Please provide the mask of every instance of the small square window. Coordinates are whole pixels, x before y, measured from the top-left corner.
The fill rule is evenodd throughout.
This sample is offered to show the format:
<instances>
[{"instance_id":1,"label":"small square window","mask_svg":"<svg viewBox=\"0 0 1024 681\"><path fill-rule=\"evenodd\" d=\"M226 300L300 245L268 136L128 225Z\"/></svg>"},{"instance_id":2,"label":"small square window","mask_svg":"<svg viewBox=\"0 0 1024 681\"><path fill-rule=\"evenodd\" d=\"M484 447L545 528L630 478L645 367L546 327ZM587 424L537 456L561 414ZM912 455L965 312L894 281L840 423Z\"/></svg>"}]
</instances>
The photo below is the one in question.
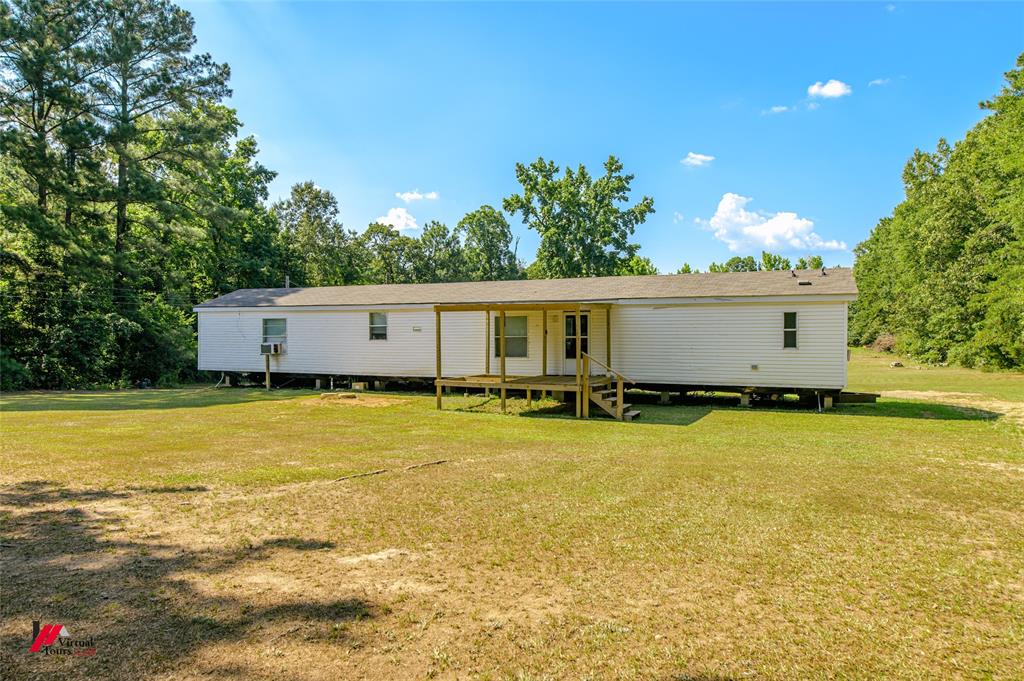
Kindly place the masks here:
<instances>
[{"instance_id":1,"label":"small square window","mask_svg":"<svg viewBox=\"0 0 1024 681\"><path fill-rule=\"evenodd\" d=\"M387 313L369 313L369 340L387 340Z\"/></svg>"},{"instance_id":2,"label":"small square window","mask_svg":"<svg viewBox=\"0 0 1024 681\"><path fill-rule=\"evenodd\" d=\"M287 320L283 318L275 318L271 319L262 319L262 327L263 343L284 343L287 339Z\"/></svg>"}]
</instances>

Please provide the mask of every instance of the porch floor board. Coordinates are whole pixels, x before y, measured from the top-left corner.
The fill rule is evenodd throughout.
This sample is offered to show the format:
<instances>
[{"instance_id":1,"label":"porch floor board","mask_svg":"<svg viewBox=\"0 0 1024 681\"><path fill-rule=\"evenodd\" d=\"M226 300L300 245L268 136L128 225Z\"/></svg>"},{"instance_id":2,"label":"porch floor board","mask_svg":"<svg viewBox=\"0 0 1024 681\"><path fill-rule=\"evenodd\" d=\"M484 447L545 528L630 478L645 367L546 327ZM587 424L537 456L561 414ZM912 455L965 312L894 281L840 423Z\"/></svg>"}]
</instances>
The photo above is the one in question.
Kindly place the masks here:
<instances>
[{"instance_id":1,"label":"porch floor board","mask_svg":"<svg viewBox=\"0 0 1024 681\"><path fill-rule=\"evenodd\" d=\"M435 385L447 387L482 388L501 388L521 390L530 389L534 390L575 391L577 387L575 376L548 375L520 376L507 375L503 384L500 376L492 375L471 375L469 376L441 378L435 381ZM611 383L611 378L606 376L592 375L590 379L590 386L606 385Z\"/></svg>"}]
</instances>

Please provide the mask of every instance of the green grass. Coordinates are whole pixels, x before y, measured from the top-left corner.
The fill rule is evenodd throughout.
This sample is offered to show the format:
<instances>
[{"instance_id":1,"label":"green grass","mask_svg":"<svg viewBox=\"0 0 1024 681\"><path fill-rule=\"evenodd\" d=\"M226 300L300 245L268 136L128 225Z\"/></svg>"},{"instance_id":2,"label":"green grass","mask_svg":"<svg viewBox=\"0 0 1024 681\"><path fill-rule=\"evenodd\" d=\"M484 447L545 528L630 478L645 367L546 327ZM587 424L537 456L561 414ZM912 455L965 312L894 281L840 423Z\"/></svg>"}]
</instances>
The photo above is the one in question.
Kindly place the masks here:
<instances>
[{"instance_id":1,"label":"green grass","mask_svg":"<svg viewBox=\"0 0 1024 681\"><path fill-rule=\"evenodd\" d=\"M848 405L823 414L792 408L736 408L727 400L671 406L641 404L642 418L633 424L570 419L550 400L529 411L516 399L509 417L481 397L446 397L446 411L436 412L430 395L396 395L398 404L371 408L322 404L312 392L202 389L83 394L28 394L3 397L0 466L7 564L0 639L18 677L127 678L242 676L253 678L811 678L1018 678L1024 663L1024 445L1021 428L991 401L1024 402L1022 376L953 369L889 369L889 357L855 351L850 389L971 392L987 398L977 409L931 401L884 399L875 405ZM95 634L101 649L94 660L36 659L23 653L27 622L37 617L64 618L71 631ZM384 469L379 475L335 481L343 476ZM409 470L403 467L442 459L447 463Z\"/></svg>"},{"instance_id":2,"label":"green grass","mask_svg":"<svg viewBox=\"0 0 1024 681\"><path fill-rule=\"evenodd\" d=\"M914 360L885 353L879 353L860 348L852 349L848 389L852 391L879 391L902 390L974 393L1000 399L1024 402L1024 372L1000 371L985 372L957 367L942 367L922 364ZM899 368L889 367L893 361L900 361L904 366Z\"/></svg>"}]
</instances>

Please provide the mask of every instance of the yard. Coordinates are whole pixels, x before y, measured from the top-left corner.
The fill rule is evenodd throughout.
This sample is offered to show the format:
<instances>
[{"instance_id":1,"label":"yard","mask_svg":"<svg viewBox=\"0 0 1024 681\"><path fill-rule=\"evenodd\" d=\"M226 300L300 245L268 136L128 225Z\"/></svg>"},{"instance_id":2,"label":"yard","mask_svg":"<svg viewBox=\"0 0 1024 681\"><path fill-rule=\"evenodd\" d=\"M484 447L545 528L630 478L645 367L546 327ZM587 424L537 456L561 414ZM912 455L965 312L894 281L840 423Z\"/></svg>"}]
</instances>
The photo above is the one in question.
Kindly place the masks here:
<instances>
[{"instance_id":1,"label":"yard","mask_svg":"<svg viewBox=\"0 0 1024 681\"><path fill-rule=\"evenodd\" d=\"M480 397L450 397L441 413L428 395L373 395L367 402L323 401L315 392L201 388L103 393L25 393L2 398L0 665L8 678L150 679L547 678L1020 678L1024 658L1024 375L945 368L888 367L891 357L856 351L849 389L894 391L876 405L845 405L825 414L790 408L738 408L729 400L668 406L646 404L637 423L563 418L550 403L506 417ZM92 638L97 651L93 657L29 654L33 620L64 624L73 638Z\"/></svg>"}]
</instances>

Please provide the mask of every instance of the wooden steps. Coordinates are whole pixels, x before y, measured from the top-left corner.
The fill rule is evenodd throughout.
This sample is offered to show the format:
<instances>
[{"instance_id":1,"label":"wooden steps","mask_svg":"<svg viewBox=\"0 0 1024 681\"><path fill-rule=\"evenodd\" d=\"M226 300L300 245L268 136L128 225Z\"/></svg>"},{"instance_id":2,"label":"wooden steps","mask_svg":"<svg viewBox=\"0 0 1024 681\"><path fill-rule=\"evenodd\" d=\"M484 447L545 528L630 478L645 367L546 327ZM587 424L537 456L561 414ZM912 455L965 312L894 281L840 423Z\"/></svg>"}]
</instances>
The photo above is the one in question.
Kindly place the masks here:
<instances>
[{"instance_id":1,"label":"wooden steps","mask_svg":"<svg viewBox=\"0 0 1024 681\"><path fill-rule=\"evenodd\" d=\"M634 382L619 372L611 368L608 363L598 360L584 351L581 358L578 352L577 358L582 360L582 372L576 374L577 386L582 378L582 390L577 394L587 396L577 402L577 416L589 417L589 406L591 401L611 417L621 421L631 421L640 415L639 410L633 409L631 404L625 404L624 385L628 383L633 384ZM604 374L592 375L590 368L592 363L603 369Z\"/></svg>"},{"instance_id":2,"label":"wooden steps","mask_svg":"<svg viewBox=\"0 0 1024 681\"><path fill-rule=\"evenodd\" d=\"M611 417L617 419L619 411L618 404L617 390L613 388L609 388L602 386L597 386L591 389L589 396L590 401ZM624 402L621 409L622 416L621 420L626 421L632 421L640 415L640 411L632 408L634 405Z\"/></svg>"}]
</instances>

